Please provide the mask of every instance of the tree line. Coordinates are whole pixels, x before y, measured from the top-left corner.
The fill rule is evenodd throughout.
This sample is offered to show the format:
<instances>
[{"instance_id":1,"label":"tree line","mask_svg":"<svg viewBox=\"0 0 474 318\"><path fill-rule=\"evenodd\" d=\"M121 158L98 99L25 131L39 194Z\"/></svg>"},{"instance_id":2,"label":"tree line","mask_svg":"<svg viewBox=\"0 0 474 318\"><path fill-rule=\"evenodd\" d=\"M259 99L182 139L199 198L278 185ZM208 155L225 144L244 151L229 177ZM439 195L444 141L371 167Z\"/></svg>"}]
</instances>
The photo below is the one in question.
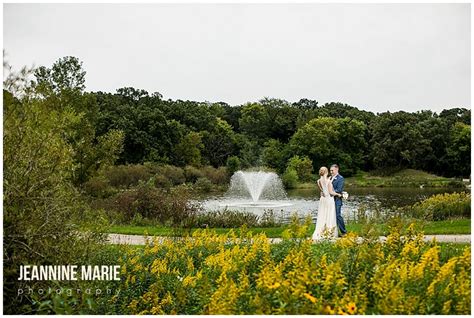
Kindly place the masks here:
<instances>
[{"instance_id":1,"label":"tree line","mask_svg":"<svg viewBox=\"0 0 474 318\"><path fill-rule=\"evenodd\" d=\"M85 182L101 165L106 163L110 153L117 164L132 164L152 162L181 166L192 165L232 166L236 169L257 166L266 166L284 174L291 160L309 160L314 172L322 165L338 163L346 175L352 175L361 170L391 171L406 168L418 169L449 177L470 175L470 110L465 108L446 109L438 113L427 110L412 112L401 111L377 113L362 110L346 104L333 102L320 105L316 100L302 99L293 103L282 99L268 98L240 105L230 105L224 102L213 103L196 101L164 99L160 93L150 93L144 90L130 87L119 88L115 93L85 91L85 72L80 61L73 56L60 59L50 67L41 67L35 70L35 87L38 94L54 108L69 109L81 115L77 125L67 137L74 150L78 168L76 172L77 182Z\"/></svg>"}]
</instances>

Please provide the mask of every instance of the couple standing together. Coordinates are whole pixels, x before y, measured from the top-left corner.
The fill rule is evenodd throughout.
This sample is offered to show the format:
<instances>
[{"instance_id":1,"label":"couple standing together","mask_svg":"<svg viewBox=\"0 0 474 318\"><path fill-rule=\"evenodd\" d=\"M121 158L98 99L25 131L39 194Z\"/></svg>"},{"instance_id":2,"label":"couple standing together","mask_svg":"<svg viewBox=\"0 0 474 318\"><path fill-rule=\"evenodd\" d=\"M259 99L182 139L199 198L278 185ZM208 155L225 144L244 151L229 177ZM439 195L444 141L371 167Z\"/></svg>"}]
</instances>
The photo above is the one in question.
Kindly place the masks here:
<instances>
[{"instance_id":1,"label":"couple standing together","mask_svg":"<svg viewBox=\"0 0 474 318\"><path fill-rule=\"evenodd\" d=\"M323 238L338 237L340 232L341 236L347 233L341 213L344 182L344 178L339 173L339 166L336 164L332 164L330 168L331 177L329 177L327 167L321 167L319 171L320 178L317 183L321 193L315 231L312 236L312 240L319 240Z\"/></svg>"}]
</instances>

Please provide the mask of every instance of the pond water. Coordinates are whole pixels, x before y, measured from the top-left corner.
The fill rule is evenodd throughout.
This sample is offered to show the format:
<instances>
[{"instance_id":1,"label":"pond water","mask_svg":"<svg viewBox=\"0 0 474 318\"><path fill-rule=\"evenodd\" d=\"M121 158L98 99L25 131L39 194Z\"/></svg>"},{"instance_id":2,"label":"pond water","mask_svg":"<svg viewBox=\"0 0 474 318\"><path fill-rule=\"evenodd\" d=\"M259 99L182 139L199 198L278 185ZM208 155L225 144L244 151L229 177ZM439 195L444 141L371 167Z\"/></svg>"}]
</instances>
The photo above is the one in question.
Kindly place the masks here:
<instances>
[{"instance_id":1,"label":"pond water","mask_svg":"<svg viewBox=\"0 0 474 318\"><path fill-rule=\"evenodd\" d=\"M255 202L250 199L228 198L225 193L203 197L197 200L201 203L205 211L214 211L227 209L254 213L260 216L267 210L272 210L276 217L285 223L289 221L295 211L301 218L310 214L314 221L316 220L319 200L319 191L316 189L301 189L291 190L287 192L287 198L282 200L259 200ZM343 202L342 213L345 220L357 220L358 210L362 210L368 216L375 213L386 213L391 209L413 204L435 194L456 192L461 190L453 188L364 188L346 187L345 189L349 194L349 198Z\"/></svg>"}]
</instances>

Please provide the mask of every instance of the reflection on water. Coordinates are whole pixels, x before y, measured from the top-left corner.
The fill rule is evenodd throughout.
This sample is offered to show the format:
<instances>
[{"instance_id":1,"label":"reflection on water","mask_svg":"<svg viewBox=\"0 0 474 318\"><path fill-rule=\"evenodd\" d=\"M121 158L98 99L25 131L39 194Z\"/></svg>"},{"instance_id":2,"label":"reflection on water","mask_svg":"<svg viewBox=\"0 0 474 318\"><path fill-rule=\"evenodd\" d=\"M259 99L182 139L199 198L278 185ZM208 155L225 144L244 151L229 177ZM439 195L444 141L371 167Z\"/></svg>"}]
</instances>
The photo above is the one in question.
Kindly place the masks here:
<instances>
[{"instance_id":1,"label":"reflection on water","mask_svg":"<svg viewBox=\"0 0 474 318\"><path fill-rule=\"evenodd\" d=\"M282 200L262 201L257 204L250 204L252 200L233 199L225 197L224 194L215 196L210 196L199 200L206 211L221 210L228 209L254 213L261 216L265 210L273 210L275 216L284 222L288 222L292 214L295 212L301 217L306 217L309 213L315 222L317 215L319 197L319 191L315 189L300 189L288 191L288 200ZM347 220L352 220L356 219L359 208L363 209L369 215L374 213L374 207L376 207L378 213L385 213L390 209L413 204L435 194L444 193L451 193L460 190L453 188L348 188L344 189L349 193L349 198L345 200L342 209L343 216Z\"/></svg>"}]
</instances>

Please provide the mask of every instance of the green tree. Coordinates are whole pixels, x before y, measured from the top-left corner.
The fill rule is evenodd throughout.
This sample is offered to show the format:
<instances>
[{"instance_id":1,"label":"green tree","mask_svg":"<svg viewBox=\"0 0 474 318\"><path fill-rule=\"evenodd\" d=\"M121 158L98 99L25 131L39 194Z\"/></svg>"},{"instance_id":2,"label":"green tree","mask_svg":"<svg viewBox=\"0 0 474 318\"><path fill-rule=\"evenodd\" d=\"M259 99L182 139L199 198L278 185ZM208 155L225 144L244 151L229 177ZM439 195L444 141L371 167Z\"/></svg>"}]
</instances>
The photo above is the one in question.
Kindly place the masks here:
<instances>
[{"instance_id":1,"label":"green tree","mask_svg":"<svg viewBox=\"0 0 474 318\"><path fill-rule=\"evenodd\" d=\"M370 142L371 148L371 157L376 168L383 169L390 167L395 167L402 168L413 167L423 156L429 149L429 144L423 136L418 123L418 117L414 114L401 111L394 113L387 112L380 114L371 127L373 136Z\"/></svg>"},{"instance_id":2,"label":"green tree","mask_svg":"<svg viewBox=\"0 0 474 318\"><path fill-rule=\"evenodd\" d=\"M242 132L252 138L261 139L266 139L269 134L269 128L270 120L267 112L264 106L259 103L250 103L243 106L241 110L241 117L239 120L239 125Z\"/></svg>"},{"instance_id":3,"label":"green tree","mask_svg":"<svg viewBox=\"0 0 474 318\"><path fill-rule=\"evenodd\" d=\"M310 120L307 124L299 129L291 138L289 147L291 152L296 155L306 156L312 160L314 170L318 171L320 166L326 166L332 163L338 163L345 175L352 175L363 166L364 151L367 146L364 138L366 127L362 122L348 118L338 119L324 117Z\"/></svg>"},{"instance_id":4,"label":"green tree","mask_svg":"<svg viewBox=\"0 0 474 318\"><path fill-rule=\"evenodd\" d=\"M459 176L470 177L471 171L471 126L458 122L454 126L450 134L449 145L447 149L447 153L448 165L445 167L451 171L451 175L455 176Z\"/></svg>"},{"instance_id":5,"label":"green tree","mask_svg":"<svg viewBox=\"0 0 474 318\"><path fill-rule=\"evenodd\" d=\"M282 182L286 189L292 189L296 187L298 183L299 179L298 180L298 175L297 171L293 168L289 167L285 170L285 172L282 176Z\"/></svg>"},{"instance_id":6,"label":"green tree","mask_svg":"<svg viewBox=\"0 0 474 318\"><path fill-rule=\"evenodd\" d=\"M211 130L202 132L203 137L204 151L203 149L204 156L209 162L212 165L216 167L223 166L230 155L234 154L236 145L236 137L234 132L229 124L224 120L220 118L216 118L215 123Z\"/></svg>"},{"instance_id":7,"label":"green tree","mask_svg":"<svg viewBox=\"0 0 474 318\"><path fill-rule=\"evenodd\" d=\"M33 84L35 93L42 97L46 107L53 111L66 112L74 112L80 118L71 124L69 131L64 132L68 142L72 147L74 152L75 170L73 176L75 183L82 184L95 174L102 166L113 164L118 155L122 150L122 144L124 137L122 131L114 130L100 135L96 135L96 129L98 113L98 107L94 94L84 93L86 72L82 68L82 63L77 58L68 56L60 59L53 64L51 68L41 66L34 72L36 80Z\"/></svg>"},{"instance_id":8,"label":"green tree","mask_svg":"<svg viewBox=\"0 0 474 318\"><path fill-rule=\"evenodd\" d=\"M179 143L175 146L174 151L175 158L174 163L181 166L190 165L198 167L201 165L201 151L203 150L204 146L202 142L202 137L200 133L191 131L183 137Z\"/></svg>"},{"instance_id":9,"label":"green tree","mask_svg":"<svg viewBox=\"0 0 474 318\"><path fill-rule=\"evenodd\" d=\"M286 166L286 159L285 155L284 144L278 140L274 139L269 139L264 143L264 147L262 151L262 159L263 165L270 167L275 169L281 173L285 170Z\"/></svg>"},{"instance_id":10,"label":"green tree","mask_svg":"<svg viewBox=\"0 0 474 318\"><path fill-rule=\"evenodd\" d=\"M260 144L257 140L249 138L243 134L237 134L237 142L239 150L239 157L241 160L242 167L246 168L253 167L261 166L262 164L261 158L262 148Z\"/></svg>"},{"instance_id":11,"label":"green tree","mask_svg":"<svg viewBox=\"0 0 474 318\"><path fill-rule=\"evenodd\" d=\"M276 139L285 142L287 142L294 133L296 129L296 123L298 116L298 109L294 107L286 101L281 99L265 98L259 101L259 102L264 108L267 114L268 121L266 126L268 130L267 135L270 138Z\"/></svg>"},{"instance_id":12,"label":"green tree","mask_svg":"<svg viewBox=\"0 0 474 318\"><path fill-rule=\"evenodd\" d=\"M297 155L291 158L288 162L288 168L295 170L297 172L298 178L299 180L307 182L311 179L311 175L313 170L312 162L307 156L301 157Z\"/></svg>"},{"instance_id":13,"label":"green tree","mask_svg":"<svg viewBox=\"0 0 474 318\"><path fill-rule=\"evenodd\" d=\"M230 177L231 176L237 171L240 170L241 166L241 164L240 159L236 156L229 156L226 163L227 169L227 171Z\"/></svg>"},{"instance_id":14,"label":"green tree","mask_svg":"<svg viewBox=\"0 0 474 318\"><path fill-rule=\"evenodd\" d=\"M9 299L4 305L4 313L35 313L38 304L34 304L28 299L18 294L18 289L27 287L35 289L48 287L47 282L37 281L26 283L18 280L18 269L20 265L29 264L41 265L86 263L100 248L104 238L103 231L104 220L98 212L92 211L82 199L71 181L75 170L74 149L66 140L72 129L82 118L72 108L52 109L46 99L37 96L33 89L26 89L19 99L13 96L19 96L16 91L4 91L4 133L3 137L4 153L4 210L3 214L4 236L3 252L4 268L4 299Z\"/></svg>"}]
</instances>

